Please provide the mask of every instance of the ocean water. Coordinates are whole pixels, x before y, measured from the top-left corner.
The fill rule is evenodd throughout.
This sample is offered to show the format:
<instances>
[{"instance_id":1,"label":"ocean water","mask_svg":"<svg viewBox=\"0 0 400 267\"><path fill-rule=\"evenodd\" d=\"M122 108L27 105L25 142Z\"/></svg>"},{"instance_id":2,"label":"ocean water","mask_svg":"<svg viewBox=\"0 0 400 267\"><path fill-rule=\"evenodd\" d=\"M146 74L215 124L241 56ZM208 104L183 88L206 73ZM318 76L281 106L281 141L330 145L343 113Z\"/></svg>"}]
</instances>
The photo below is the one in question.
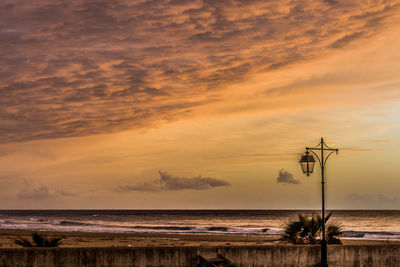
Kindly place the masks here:
<instances>
[{"instance_id":1,"label":"ocean water","mask_svg":"<svg viewBox=\"0 0 400 267\"><path fill-rule=\"evenodd\" d=\"M321 211L281 210L0 210L0 229L16 229L62 231L133 233L162 233L197 234L252 235L278 236L283 234L283 228L288 221L296 219L298 213L307 214L319 214ZM377 210L336 210L328 222L333 221L340 224L344 231L344 239L385 240L400 240L400 210L387 211Z\"/></svg>"}]
</instances>

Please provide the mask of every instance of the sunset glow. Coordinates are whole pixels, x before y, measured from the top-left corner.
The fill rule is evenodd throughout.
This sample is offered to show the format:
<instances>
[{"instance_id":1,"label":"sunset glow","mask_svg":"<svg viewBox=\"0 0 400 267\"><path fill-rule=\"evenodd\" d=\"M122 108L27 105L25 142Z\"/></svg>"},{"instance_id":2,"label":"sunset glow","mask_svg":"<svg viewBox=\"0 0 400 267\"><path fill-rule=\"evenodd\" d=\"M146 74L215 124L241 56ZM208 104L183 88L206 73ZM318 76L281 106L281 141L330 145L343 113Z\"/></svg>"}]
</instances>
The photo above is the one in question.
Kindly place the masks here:
<instances>
[{"instance_id":1,"label":"sunset glow","mask_svg":"<svg viewBox=\"0 0 400 267\"><path fill-rule=\"evenodd\" d=\"M400 1L349 1L345 0L303 1L168 0L62 1L40 0L30 1L2 0L0 8L0 209L233 209L320 209L320 189L319 170L309 177L302 174L298 161L306 146L315 146L323 135L328 144L340 149L339 154L331 157L327 165L327 207L337 209L398 209L400 202L400 140Z\"/></svg>"}]
</instances>

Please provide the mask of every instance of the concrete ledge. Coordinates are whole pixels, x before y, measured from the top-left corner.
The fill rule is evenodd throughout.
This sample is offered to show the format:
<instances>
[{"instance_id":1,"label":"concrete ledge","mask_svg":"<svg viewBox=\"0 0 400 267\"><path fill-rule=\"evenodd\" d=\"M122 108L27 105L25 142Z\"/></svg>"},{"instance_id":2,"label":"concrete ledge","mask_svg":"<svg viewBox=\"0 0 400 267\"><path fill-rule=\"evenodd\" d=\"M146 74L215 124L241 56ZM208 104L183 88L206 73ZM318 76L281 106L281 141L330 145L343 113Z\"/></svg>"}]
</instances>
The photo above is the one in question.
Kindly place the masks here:
<instances>
[{"instance_id":1,"label":"concrete ledge","mask_svg":"<svg viewBox=\"0 0 400 267\"><path fill-rule=\"evenodd\" d=\"M124 266L147 267L191 267L196 266L198 253L205 257L214 257L219 252L238 266L248 267L274 266L278 267L291 266L314 266L320 262L320 246L286 246L255 246L199 247L142 247L132 248L118 247L96 248L20 248L0 249L0 266L37 267L69 267L73 266L88 267L100 267L105 266L120 267ZM328 254L329 266L400 266L400 245L333 245L328 247Z\"/></svg>"}]
</instances>

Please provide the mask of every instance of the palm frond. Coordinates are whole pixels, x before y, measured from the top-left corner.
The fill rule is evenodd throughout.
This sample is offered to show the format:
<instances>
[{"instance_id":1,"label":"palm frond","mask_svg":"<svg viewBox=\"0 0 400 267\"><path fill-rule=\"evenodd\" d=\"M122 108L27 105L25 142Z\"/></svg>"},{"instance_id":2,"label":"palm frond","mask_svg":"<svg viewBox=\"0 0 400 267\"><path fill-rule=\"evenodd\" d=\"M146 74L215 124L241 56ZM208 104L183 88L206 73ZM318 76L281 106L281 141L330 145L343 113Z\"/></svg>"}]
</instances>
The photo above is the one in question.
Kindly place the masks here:
<instances>
[{"instance_id":1,"label":"palm frond","mask_svg":"<svg viewBox=\"0 0 400 267\"><path fill-rule=\"evenodd\" d=\"M34 243L37 247L44 247L45 245L45 239L39 234L37 232L33 232L32 235L32 239Z\"/></svg>"},{"instance_id":2,"label":"palm frond","mask_svg":"<svg viewBox=\"0 0 400 267\"><path fill-rule=\"evenodd\" d=\"M15 239L14 243L23 247L57 247L61 244L62 240L62 238L56 237L51 238L47 238L42 236L38 233L34 231L31 235L32 239L32 242L29 240L21 238Z\"/></svg>"},{"instance_id":3,"label":"palm frond","mask_svg":"<svg viewBox=\"0 0 400 267\"><path fill-rule=\"evenodd\" d=\"M343 233L342 228L340 225L336 224L329 224L327 228L327 233L326 237L328 244L342 244L340 237Z\"/></svg>"},{"instance_id":4,"label":"palm frond","mask_svg":"<svg viewBox=\"0 0 400 267\"><path fill-rule=\"evenodd\" d=\"M325 224L327 222L333 213L335 211L331 211L325 218Z\"/></svg>"},{"instance_id":5,"label":"palm frond","mask_svg":"<svg viewBox=\"0 0 400 267\"><path fill-rule=\"evenodd\" d=\"M285 233L281 240L291 244L316 244L320 242L321 236L322 228L324 221L320 215L313 214L310 218L302 214L298 214L298 221L290 221L285 227ZM342 233L340 225L332 223L328 226L327 233L327 242L330 244L342 244L339 238ZM330 212L325 218L325 223L331 216L334 212Z\"/></svg>"},{"instance_id":6,"label":"palm frond","mask_svg":"<svg viewBox=\"0 0 400 267\"><path fill-rule=\"evenodd\" d=\"M31 247L33 246L31 242L29 240L21 238L19 238L15 240L14 243L20 246L25 247Z\"/></svg>"},{"instance_id":7,"label":"palm frond","mask_svg":"<svg viewBox=\"0 0 400 267\"><path fill-rule=\"evenodd\" d=\"M62 238L48 238L50 239L46 239L45 242L45 246L48 247L58 247L61 243Z\"/></svg>"}]
</instances>

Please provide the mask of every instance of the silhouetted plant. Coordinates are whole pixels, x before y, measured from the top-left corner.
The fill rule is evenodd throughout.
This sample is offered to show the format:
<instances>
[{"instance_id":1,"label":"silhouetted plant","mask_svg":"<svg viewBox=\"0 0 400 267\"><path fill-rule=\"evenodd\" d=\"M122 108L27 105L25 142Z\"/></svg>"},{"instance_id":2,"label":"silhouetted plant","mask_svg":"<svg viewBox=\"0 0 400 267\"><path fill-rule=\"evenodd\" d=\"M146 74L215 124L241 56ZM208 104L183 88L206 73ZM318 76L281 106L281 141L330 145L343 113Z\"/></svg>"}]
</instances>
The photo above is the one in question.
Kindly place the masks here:
<instances>
[{"instance_id":1,"label":"silhouetted plant","mask_svg":"<svg viewBox=\"0 0 400 267\"><path fill-rule=\"evenodd\" d=\"M32 236L32 241L23 238L19 238L15 240L14 243L23 247L57 247L61 244L62 238L57 237L51 238L47 238L42 236L36 232L33 232L31 236Z\"/></svg>"},{"instance_id":2,"label":"silhouetted plant","mask_svg":"<svg viewBox=\"0 0 400 267\"><path fill-rule=\"evenodd\" d=\"M282 240L288 243L293 244L316 244L320 242L320 238L322 230L323 221L321 215L312 215L311 217L307 217L301 214L298 214L298 220L294 221L290 221L285 227L285 234L282 238ZM342 244L339 238L342 233L341 227L337 224L331 223L327 228L326 235L326 239L328 244ZM325 224L329 219L333 212L331 212L325 218Z\"/></svg>"},{"instance_id":3,"label":"silhouetted plant","mask_svg":"<svg viewBox=\"0 0 400 267\"><path fill-rule=\"evenodd\" d=\"M329 224L331 225L328 225L326 233L326 239L328 244L342 244L341 240L339 238L343 233L342 229L340 225L333 224Z\"/></svg>"},{"instance_id":4,"label":"silhouetted plant","mask_svg":"<svg viewBox=\"0 0 400 267\"><path fill-rule=\"evenodd\" d=\"M31 241L27 240L28 239L19 238L15 240L14 243L20 246L25 247L32 247L32 245Z\"/></svg>"}]
</instances>

